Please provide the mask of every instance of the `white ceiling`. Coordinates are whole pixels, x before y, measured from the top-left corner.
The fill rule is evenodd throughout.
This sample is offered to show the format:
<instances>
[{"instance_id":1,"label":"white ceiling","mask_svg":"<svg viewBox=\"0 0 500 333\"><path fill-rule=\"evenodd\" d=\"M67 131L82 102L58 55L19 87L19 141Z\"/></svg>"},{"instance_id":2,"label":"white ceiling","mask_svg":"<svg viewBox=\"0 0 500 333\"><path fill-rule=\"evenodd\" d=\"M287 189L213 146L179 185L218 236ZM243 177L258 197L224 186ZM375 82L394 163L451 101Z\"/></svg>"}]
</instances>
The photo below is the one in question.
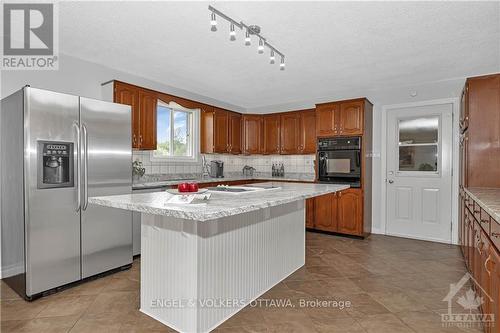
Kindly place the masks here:
<instances>
[{"instance_id":1,"label":"white ceiling","mask_svg":"<svg viewBox=\"0 0 500 333\"><path fill-rule=\"evenodd\" d=\"M288 104L306 100L323 100L339 91L361 91L378 87L398 87L500 71L500 2L214 2L147 2L73 2L60 4L60 52L124 71L251 110L270 105ZM278 65L269 65L267 55L257 55L256 40L249 48L243 45L243 34L238 31L237 42L229 42L228 25L219 19L219 32L210 32L208 3L236 19L261 26L263 35L286 55L286 71L280 71Z\"/></svg>"}]
</instances>

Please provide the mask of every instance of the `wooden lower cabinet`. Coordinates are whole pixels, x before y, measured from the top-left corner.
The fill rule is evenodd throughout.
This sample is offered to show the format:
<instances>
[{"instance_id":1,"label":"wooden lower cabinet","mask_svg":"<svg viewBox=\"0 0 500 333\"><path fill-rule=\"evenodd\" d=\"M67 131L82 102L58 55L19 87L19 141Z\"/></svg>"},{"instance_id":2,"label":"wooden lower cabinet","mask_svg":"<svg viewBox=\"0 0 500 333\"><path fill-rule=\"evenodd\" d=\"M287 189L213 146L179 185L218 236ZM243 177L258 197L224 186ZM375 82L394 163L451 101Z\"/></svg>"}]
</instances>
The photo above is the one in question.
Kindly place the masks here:
<instances>
[{"instance_id":1,"label":"wooden lower cabinet","mask_svg":"<svg viewBox=\"0 0 500 333\"><path fill-rule=\"evenodd\" d=\"M460 196L460 204L461 210L459 227L461 230L460 245L463 252L466 265L475 282L471 282L477 295L482 297L483 303L480 308L482 313L486 315L493 314L494 325L485 325L484 331L488 333L496 333L500 332L500 327L498 323L500 316L500 256L497 241L497 236L496 227L500 229L500 225L490 217L486 217L483 211L478 215L477 212L477 205L470 196L463 192Z\"/></svg>"},{"instance_id":2,"label":"wooden lower cabinet","mask_svg":"<svg viewBox=\"0 0 500 333\"><path fill-rule=\"evenodd\" d=\"M362 191L358 189L348 189L343 191L339 192L338 199L338 232L347 234L360 235L363 233L363 216L362 207L363 203L362 196Z\"/></svg>"},{"instance_id":3,"label":"wooden lower cabinet","mask_svg":"<svg viewBox=\"0 0 500 333\"><path fill-rule=\"evenodd\" d=\"M330 193L325 195L319 196L314 198L314 229L325 231L337 231L338 215L337 213L338 201L337 202L338 194L336 193Z\"/></svg>"},{"instance_id":4,"label":"wooden lower cabinet","mask_svg":"<svg viewBox=\"0 0 500 333\"><path fill-rule=\"evenodd\" d=\"M306 211L305 218L305 222L306 228L313 228L314 226L314 198L311 198L306 200L306 205L305 209Z\"/></svg>"},{"instance_id":5,"label":"wooden lower cabinet","mask_svg":"<svg viewBox=\"0 0 500 333\"><path fill-rule=\"evenodd\" d=\"M495 320L495 327L486 330L486 332L499 332L500 330L499 324L500 312L500 257L499 253L494 246L489 246L488 259L485 269L487 270L487 274L489 278L488 293L492 299L489 299L488 309L489 313L493 313Z\"/></svg>"},{"instance_id":6,"label":"wooden lower cabinet","mask_svg":"<svg viewBox=\"0 0 500 333\"><path fill-rule=\"evenodd\" d=\"M306 227L311 229L359 236L363 236L363 203L362 190L353 188L316 197L310 200L306 205ZM309 210L313 210L312 214Z\"/></svg>"}]
</instances>

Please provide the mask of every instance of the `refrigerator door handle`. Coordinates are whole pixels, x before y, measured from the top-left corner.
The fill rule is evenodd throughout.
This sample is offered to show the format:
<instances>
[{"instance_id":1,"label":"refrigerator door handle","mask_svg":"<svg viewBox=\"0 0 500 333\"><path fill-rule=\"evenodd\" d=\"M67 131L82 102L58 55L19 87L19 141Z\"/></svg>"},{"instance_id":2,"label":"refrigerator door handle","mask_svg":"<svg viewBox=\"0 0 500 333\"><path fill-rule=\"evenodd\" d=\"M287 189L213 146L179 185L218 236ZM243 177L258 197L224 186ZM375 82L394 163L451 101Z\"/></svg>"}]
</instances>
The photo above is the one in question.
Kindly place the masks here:
<instances>
[{"instance_id":1,"label":"refrigerator door handle","mask_svg":"<svg viewBox=\"0 0 500 333\"><path fill-rule=\"evenodd\" d=\"M81 154L80 150L81 142L81 138L80 125L76 122L73 124L76 130L76 137L77 135L76 144L76 170L77 175L75 181L77 192L77 203L76 212L79 212L81 209L81 191L80 187L81 177Z\"/></svg>"},{"instance_id":2,"label":"refrigerator door handle","mask_svg":"<svg viewBox=\"0 0 500 333\"><path fill-rule=\"evenodd\" d=\"M83 134L84 148L83 146L84 152L84 158L83 162L84 168L84 179L83 183L84 199L83 208L84 212L87 209L88 205L88 134L86 126L82 123Z\"/></svg>"}]
</instances>

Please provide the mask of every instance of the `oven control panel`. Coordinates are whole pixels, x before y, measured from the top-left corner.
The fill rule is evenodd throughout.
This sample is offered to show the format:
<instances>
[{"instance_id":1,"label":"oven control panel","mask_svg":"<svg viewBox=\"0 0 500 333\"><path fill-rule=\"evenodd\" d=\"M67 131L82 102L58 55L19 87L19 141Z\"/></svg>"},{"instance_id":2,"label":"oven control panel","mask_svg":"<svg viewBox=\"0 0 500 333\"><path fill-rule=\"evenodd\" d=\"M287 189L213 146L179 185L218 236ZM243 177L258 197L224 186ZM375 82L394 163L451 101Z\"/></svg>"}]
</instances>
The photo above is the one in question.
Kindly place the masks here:
<instances>
[{"instance_id":1,"label":"oven control panel","mask_svg":"<svg viewBox=\"0 0 500 333\"><path fill-rule=\"evenodd\" d=\"M322 138L318 140L318 150L352 150L361 149L361 137L340 137L338 138Z\"/></svg>"}]
</instances>

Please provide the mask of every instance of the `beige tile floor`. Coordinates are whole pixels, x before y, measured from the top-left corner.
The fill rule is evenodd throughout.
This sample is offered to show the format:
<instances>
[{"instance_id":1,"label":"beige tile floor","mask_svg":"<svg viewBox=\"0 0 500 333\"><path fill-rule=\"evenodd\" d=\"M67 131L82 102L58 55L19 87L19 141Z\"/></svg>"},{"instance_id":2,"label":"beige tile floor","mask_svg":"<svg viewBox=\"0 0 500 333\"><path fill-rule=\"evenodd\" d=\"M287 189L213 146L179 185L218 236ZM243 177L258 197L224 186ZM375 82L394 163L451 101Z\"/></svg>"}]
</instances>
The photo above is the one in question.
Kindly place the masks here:
<instances>
[{"instance_id":1,"label":"beige tile floor","mask_svg":"<svg viewBox=\"0 0 500 333\"><path fill-rule=\"evenodd\" d=\"M385 236L373 235L365 240L360 240L307 232L306 251L306 265L262 296L263 300L290 299L294 307L265 306L265 301L261 302L261 306L246 307L215 330L221 332L297 332L330 333L343 332L385 333L424 332L465 332L457 328L442 328L439 314L445 311L447 305L442 300L448 292L449 284L458 281L466 271L459 248L455 246ZM2 281L0 302L1 332L174 332L163 325L139 312L139 290L140 260L136 259L130 270L107 276L32 302L24 302ZM312 300L342 300L351 302L352 307L342 309L331 307L301 307L301 302ZM469 333L480 330L469 329Z\"/></svg>"}]
</instances>

